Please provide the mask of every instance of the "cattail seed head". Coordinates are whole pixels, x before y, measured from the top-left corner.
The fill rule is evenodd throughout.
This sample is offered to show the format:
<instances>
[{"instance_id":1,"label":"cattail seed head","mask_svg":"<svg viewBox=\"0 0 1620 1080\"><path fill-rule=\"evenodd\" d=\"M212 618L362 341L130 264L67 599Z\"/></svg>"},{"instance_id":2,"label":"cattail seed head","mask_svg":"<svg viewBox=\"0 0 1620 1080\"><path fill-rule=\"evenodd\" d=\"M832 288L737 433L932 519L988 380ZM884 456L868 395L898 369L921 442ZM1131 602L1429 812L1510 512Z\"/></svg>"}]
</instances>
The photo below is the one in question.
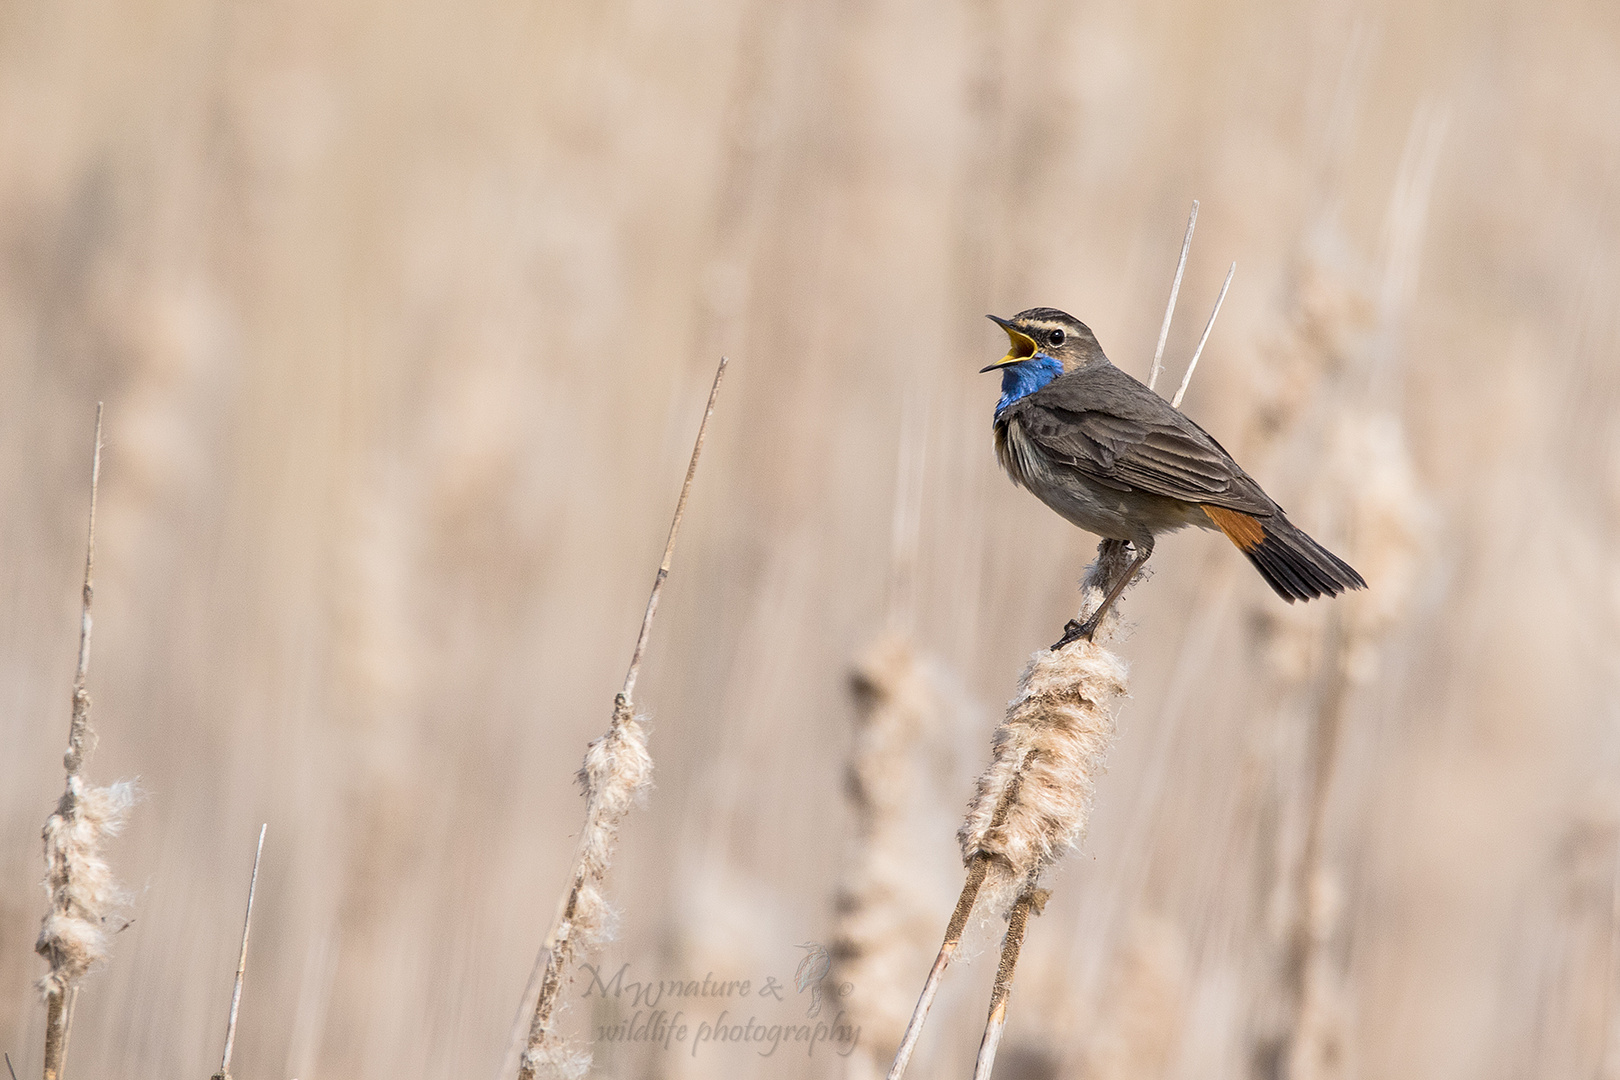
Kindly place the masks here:
<instances>
[{"instance_id":1,"label":"cattail seed head","mask_svg":"<svg viewBox=\"0 0 1620 1080\"><path fill-rule=\"evenodd\" d=\"M71 775L56 811L46 820L43 836L48 872L44 884L51 903L36 944L36 951L51 964L50 972L40 981L40 990L48 995L60 994L107 955L107 924L126 899L102 854L104 841L116 835L122 828L134 798L134 785L124 781L105 787L87 786L79 775Z\"/></svg>"},{"instance_id":2,"label":"cattail seed head","mask_svg":"<svg viewBox=\"0 0 1620 1080\"><path fill-rule=\"evenodd\" d=\"M993 740L991 764L978 780L969 813L958 835L965 861L983 853L992 857L1003 874L1022 881L1078 841L1084 830L1094 786L1115 730L1110 705L1127 690L1125 665L1116 655L1084 638L1058 650L1043 650L1032 658ZM1011 785L1017 785L1001 824L993 824L996 808Z\"/></svg>"},{"instance_id":3,"label":"cattail seed head","mask_svg":"<svg viewBox=\"0 0 1620 1080\"><path fill-rule=\"evenodd\" d=\"M599 889L611 862L620 822L650 785L652 760L648 750L645 725L621 695L609 730L590 743L577 777L587 800L587 819L580 840L578 865L580 877L570 930L575 942L589 946L611 940L615 914Z\"/></svg>"},{"instance_id":4,"label":"cattail seed head","mask_svg":"<svg viewBox=\"0 0 1620 1080\"><path fill-rule=\"evenodd\" d=\"M1118 605L1103 618L1091 640L1081 638L1063 647L1035 653L1023 672L1017 691L993 737L991 763L977 782L967 818L957 834L965 862L981 855L992 858L998 890L1019 882L1022 889L1033 886L1046 864L1075 844L1084 832L1097 774L1101 772L1115 729L1111 707L1114 699L1128 692L1124 661L1094 641L1117 631ZM1104 540L1081 582L1082 618L1094 611L1131 562L1124 544Z\"/></svg>"},{"instance_id":5,"label":"cattail seed head","mask_svg":"<svg viewBox=\"0 0 1620 1080\"><path fill-rule=\"evenodd\" d=\"M525 1051L522 1060L523 1067L539 1077L557 1080L580 1080L588 1074L593 1060L591 1053L560 1042L554 1043L548 1041Z\"/></svg>"}]
</instances>

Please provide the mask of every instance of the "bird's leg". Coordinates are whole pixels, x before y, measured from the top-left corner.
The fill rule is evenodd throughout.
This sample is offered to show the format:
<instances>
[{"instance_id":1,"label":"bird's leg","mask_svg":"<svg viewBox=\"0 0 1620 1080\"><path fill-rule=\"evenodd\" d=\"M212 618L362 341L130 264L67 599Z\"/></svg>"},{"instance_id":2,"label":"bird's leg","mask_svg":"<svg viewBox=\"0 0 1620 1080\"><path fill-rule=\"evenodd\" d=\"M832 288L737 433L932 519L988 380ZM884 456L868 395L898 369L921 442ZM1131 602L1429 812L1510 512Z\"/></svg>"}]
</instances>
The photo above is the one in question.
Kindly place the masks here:
<instances>
[{"instance_id":1,"label":"bird's leg","mask_svg":"<svg viewBox=\"0 0 1620 1080\"><path fill-rule=\"evenodd\" d=\"M1097 560L1095 566L1105 571L1111 565L1124 561L1128 541L1106 538L1099 542ZM1076 618L1068 620L1064 628L1064 636L1053 648L1059 648L1071 642L1084 633L1082 622ZM1084 583L1082 583L1082 595L1084 592Z\"/></svg>"},{"instance_id":2,"label":"bird's leg","mask_svg":"<svg viewBox=\"0 0 1620 1080\"><path fill-rule=\"evenodd\" d=\"M1082 622L1071 619L1066 625L1063 637L1051 647L1054 651L1082 638L1091 640L1096 630L1114 603L1151 556L1154 546L1150 538L1145 544L1138 546L1136 556L1114 583L1097 609ZM1109 540L1103 543L1123 546L1125 541ZM1105 558L1105 554L1100 551L1099 560Z\"/></svg>"}]
</instances>

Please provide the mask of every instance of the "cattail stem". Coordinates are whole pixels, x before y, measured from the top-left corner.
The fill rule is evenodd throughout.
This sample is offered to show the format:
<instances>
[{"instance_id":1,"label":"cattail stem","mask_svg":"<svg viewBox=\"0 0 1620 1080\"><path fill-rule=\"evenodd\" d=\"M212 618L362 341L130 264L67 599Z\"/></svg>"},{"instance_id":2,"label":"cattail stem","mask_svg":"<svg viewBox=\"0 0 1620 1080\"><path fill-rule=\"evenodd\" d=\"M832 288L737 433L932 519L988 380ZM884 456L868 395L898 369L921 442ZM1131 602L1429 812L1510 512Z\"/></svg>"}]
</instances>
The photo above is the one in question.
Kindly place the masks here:
<instances>
[{"instance_id":1,"label":"cattail stem","mask_svg":"<svg viewBox=\"0 0 1620 1080\"><path fill-rule=\"evenodd\" d=\"M64 759L65 770L72 777L80 773L89 737L89 699L87 681L92 629L93 575L96 500L98 492L102 436L103 403L97 403L84 581L82 587L81 634L72 694L72 713L69 743Z\"/></svg>"},{"instance_id":2,"label":"cattail stem","mask_svg":"<svg viewBox=\"0 0 1620 1080\"><path fill-rule=\"evenodd\" d=\"M255 858L251 874L237 971L235 977L221 1067L211 1080L232 1080L229 1069L234 1046L239 1008L244 982L247 951L257 879L267 827L266 823L261 826Z\"/></svg>"},{"instance_id":3,"label":"cattail stem","mask_svg":"<svg viewBox=\"0 0 1620 1080\"><path fill-rule=\"evenodd\" d=\"M63 760L67 784L55 815L68 820L78 814L82 783L80 777L85 755L92 739L89 723L90 700L87 685L92 627L93 577L95 520L102 440L103 403L97 402L84 580L82 587L80 639L73 688L69 739ZM69 1038L79 965L70 962L59 944L42 933L40 951L51 961L52 975L46 982L47 1025L43 1068L43 1080L59 1080L63 1071ZM68 915L71 866L52 866L53 915Z\"/></svg>"},{"instance_id":4,"label":"cattail stem","mask_svg":"<svg viewBox=\"0 0 1620 1080\"><path fill-rule=\"evenodd\" d=\"M45 1049L45 1062L42 1075L45 1080L59 1080L65 1060L68 1025L67 995L63 993L49 993L47 997L47 1023Z\"/></svg>"},{"instance_id":5,"label":"cattail stem","mask_svg":"<svg viewBox=\"0 0 1620 1080\"><path fill-rule=\"evenodd\" d=\"M1191 211L1165 315L1161 327L1149 375L1148 388L1153 389L1163 369L1162 359L1171 325L1179 291L1194 232L1199 206L1198 200L1193 200Z\"/></svg>"},{"instance_id":6,"label":"cattail stem","mask_svg":"<svg viewBox=\"0 0 1620 1080\"><path fill-rule=\"evenodd\" d=\"M722 357L715 373L655 579L621 693L616 696L610 731L590 745L580 776L587 790L586 820L575 855L569 888L560 905L541 952L545 958L540 987L519 1068L519 1080L535 1080L542 1062L554 1060L560 1051L552 1032L555 1010L567 967L582 934L594 921L596 913L585 909L601 907L594 888L605 876L617 827L631 797L646 784L651 768L644 735L634 712L633 693L665 580L668 574L689 494L728 359Z\"/></svg>"},{"instance_id":7,"label":"cattail stem","mask_svg":"<svg viewBox=\"0 0 1620 1080\"><path fill-rule=\"evenodd\" d=\"M974 854L969 860L966 881L946 929L943 942L929 973L886 1079L899 1080L904 1074L931 1007L944 973L960 943L980 891L989 873L993 856L983 851ZM998 803L991 822L992 829L1002 826L1022 784L1025 769L1036 753L1032 750L1012 778Z\"/></svg>"},{"instance_id":8,"label":"cattail stem","mask_svg":"<svg viewBox=\"0 0 1620 1080\"><path fill-rule=\"evenodd\" d=\"M989 1080L1000 1041L1005 1028L1007 1007L1017 962L1031 910L1038 910L1045 892L1036 888L1033 875L1026 883L1012 908L993 987L985 1029L975 1066L974 1080Z\"/></svg>"},{"instance_id":9,"label":"cattail stem","mask_svg":"<svg viewBox=\"0 0 1620 1080\"><path fill-rule=\"evenodd\" d=\"M663 585L669 573L675 546L706 434L707 425L714 409L720 385L729 360L722 356L716 371L672 520L660 566L657 572L624 683L621 697L631 701Z\"/></svg>"},{"instance_id":10,"label":"cattail stem","mask_svg":"<svg viewBox=\"0 0 1620 1080\"><path fill-rule=\"evenodd\" d=\"M1235 273L1236 263L1232 261L1206 326L1176 394L1172 400L1172 406L1179 409L1192 377Z\"/></svg>"}]
</instances>

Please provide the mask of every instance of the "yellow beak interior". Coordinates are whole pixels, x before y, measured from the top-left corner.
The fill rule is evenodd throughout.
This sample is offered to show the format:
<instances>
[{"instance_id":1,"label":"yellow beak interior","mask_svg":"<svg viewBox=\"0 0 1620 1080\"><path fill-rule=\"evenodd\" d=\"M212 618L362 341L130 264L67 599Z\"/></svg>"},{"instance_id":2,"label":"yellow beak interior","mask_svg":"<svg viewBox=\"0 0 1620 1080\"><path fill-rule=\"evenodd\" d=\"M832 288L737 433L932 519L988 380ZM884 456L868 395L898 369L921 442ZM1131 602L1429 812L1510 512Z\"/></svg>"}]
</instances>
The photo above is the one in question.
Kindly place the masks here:
<instances>
[{"instance_id":1,"label":"yellow beak interior","mask_svg":"<svg viewBox=\"0 0 1620 1080\"><path fill-rule=\"evenodd\" d=\"M1010 340L1010 349L1006 356L992 367L1001 367L1027 359L1033 356L1037 350L1037 345L1034 339L1009 326L1003 326Z\"/></svg>"}]
</instances>

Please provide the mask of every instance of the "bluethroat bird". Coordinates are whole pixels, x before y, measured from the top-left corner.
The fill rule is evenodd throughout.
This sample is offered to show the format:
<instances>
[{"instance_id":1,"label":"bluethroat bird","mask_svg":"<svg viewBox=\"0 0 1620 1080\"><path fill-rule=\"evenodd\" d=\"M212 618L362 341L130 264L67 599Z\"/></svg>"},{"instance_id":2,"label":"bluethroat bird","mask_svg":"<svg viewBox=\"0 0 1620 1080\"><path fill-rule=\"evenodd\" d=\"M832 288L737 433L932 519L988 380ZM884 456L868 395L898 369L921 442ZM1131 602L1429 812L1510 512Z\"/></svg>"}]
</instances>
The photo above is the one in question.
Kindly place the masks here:
<instances>
[{"instance_id":1,"label":"bluethroat bird","mask_svg":"<svg viewBox=\"0 0 1620 1080\"><path fill-rule=\"evenodd\" d=\"M1150 557L1157 535L1190 526L1219 530L1239 548L1275 591L1289 603L1366 587L1362 576L1291 523L1282 510L1210 435L1153 391L1109 362L1089 327L1059 309L1033 307L1008 320L988 316L1005 330L1012 345L1005 358L981 370L1002 373L1002 393L993 415L998 460L1016 484L1026 488L1068 521L1113 543L1133 546L1135 556L1097 610L1082 623L1071 620L1056 648L1082 637L1089 639L1114 601Z\"/></svg>"}]
</instances>

